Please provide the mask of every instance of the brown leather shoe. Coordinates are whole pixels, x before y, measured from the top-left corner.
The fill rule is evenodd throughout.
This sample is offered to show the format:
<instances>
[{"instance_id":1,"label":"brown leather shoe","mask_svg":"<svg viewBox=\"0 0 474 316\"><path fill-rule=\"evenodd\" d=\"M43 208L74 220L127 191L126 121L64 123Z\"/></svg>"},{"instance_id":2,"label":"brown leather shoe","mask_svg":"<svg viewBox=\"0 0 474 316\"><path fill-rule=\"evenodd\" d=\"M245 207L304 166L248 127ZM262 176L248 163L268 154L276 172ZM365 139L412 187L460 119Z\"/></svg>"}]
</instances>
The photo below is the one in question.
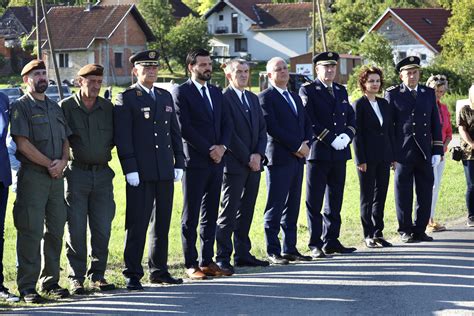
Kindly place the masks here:
<instances>
[{"instance_id":1,"label":"brown leather shoe","mask_svg":"<svg viewBox=\"0 0 474 316\"><path fill-rule=\"evenodd\" d=\"M203 280L207 279L207 277L205 273L198 267L192 267L187 269L186 268L186 273L191 280Z\"/></svg>"},{"instance_id":2,"label":"brown leather shoe","mask_svg":"<svg viewBox=\"0 0 474 316\"><path fill-rule=\"evenodd\" d=\"M229 275L229 271L225 271L220 268L215 262L211 262L208 266L200 266L201 271L206 275L209 276L218 276L216 277L223 276L228 276L233 275L230 273Z\"/></svg>"}]
</instances>

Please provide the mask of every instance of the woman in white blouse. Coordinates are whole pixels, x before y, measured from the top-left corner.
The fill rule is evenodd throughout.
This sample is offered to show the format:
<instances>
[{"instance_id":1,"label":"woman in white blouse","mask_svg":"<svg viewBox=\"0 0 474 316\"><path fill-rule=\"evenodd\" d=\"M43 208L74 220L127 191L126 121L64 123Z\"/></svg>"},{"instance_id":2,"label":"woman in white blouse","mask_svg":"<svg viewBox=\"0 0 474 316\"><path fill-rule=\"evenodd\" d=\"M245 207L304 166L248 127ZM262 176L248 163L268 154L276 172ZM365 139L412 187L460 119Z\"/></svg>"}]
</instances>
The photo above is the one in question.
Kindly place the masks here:
<instances>
[{"instance_id":1,"label":"woman in white blouse","mask_svg":"<svg viewBox=\"0 0 474 316\"><path fill-rule=\"evenodd\" d=\"M360 210L365 244L369 248L393 246L383 238L384 221L383 221L386 196L388 188L390 173L390 166L395 164L393 148L394 132L391 108L385 99L377 97L383 87L383 73L378 67L363 67L359 76L359 85L364 94L355 104L357 133L354 139L354 147L360 186Z\"/></svg>"}]
</instances>

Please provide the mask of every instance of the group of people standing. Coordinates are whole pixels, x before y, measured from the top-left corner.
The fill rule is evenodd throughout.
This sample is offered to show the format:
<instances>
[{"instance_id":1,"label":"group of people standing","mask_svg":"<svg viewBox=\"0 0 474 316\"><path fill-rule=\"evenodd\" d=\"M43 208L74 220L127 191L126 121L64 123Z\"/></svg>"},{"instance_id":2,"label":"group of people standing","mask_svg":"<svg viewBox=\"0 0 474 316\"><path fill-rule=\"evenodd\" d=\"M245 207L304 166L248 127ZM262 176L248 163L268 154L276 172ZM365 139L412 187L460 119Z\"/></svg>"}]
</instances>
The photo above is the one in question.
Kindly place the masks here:
<instances>
[{"instance_id":1,"label":"group of people standing","mask_svg":"<svg viewBox=\"0 0 474 316\"><path fill-rule=\"evenodd\" d=\"M144 271L141 264L148 232L149 249L148 258L149 282L159 284L181 284L183 280L170 275L168 268L168 236L173 206L174 181L183 181L183 205L181 228L184 263L188 277L194 280L234 275L234 266L263 266L322 258L332 254L354 252L356 248L343 246L340 241L341 215L347 160L351 159L350 143L353 141L361 189L361 216L366 247L392 246L383 236L383 214L391 166L395 171L395 190L397 217L402 242L429 241L433 239L425 233L427 225L440 227L430 214L444 165L443 155L451 137L448 112L442 109L434 89L419 84L420 59L411 55L396 64L403 84L387 89L386 99L376 97L383 87L383 72L375 67L365 67L358 78L364 96L351 106L344 86L334 82L339 56L334 52L323 52L313 58L317 78L300 89L299 94L287 90L289 76L287 64L282 58L274 57L267 62L266 68L270 85L257 96L248 90L249 64L240 58L225 63L224 71L230 85L222 91L209 83L212 75L212 61L208 51L196 48L187 55L186 66L191 78L170 92L153 86L158 74L159 53L153 50L140 52L130 57L137 82L118 95L115 104L99 96L104 70L101 65L89 64L78 71L79 91L58 105L43 94L48 85L45 63L36 59L24 67L21 74L27 89L26 95L12 104L10 116L6 101L2 101L2 147L10 120L10 132L17 146L17 157L21 164L13 213L17 236L17 283L21 298L26 302L39 303L44 299L35 289L39 277L42 292L59 297L69 296L69 290L59 286L59 264L64 228L67 224L66 252L72 294L84 294L87 277L91 288L104 291L116 288L105 279L111 226L115 211L112 181L114 173L107 163L111 160L111 150L116 146L126 183L126 234L123 272L128 290L141 290ZM263 167L266 172L267 198L264 214L264 229L267 257L264 261L252 255L249 235ZM310 255L302 255L297 248L297 227L305 163L306 167L306 207L310 237L309 241ZM2 235L8 187L11 182L9 172L2 171ZM2 286L0 296L12 301L19 299ZM417 194L416 216L412 223L413 183ZM8 158L1 149L2 166L7 164ZM90 251L87 245L87 225L90 231ZM466 112L465 121L474 122ZM196 245L199 232L200 250ZM473 137L466 142L474 145ZM438 89L438 79L432 87Z\"/></svg>"}]
</instances>

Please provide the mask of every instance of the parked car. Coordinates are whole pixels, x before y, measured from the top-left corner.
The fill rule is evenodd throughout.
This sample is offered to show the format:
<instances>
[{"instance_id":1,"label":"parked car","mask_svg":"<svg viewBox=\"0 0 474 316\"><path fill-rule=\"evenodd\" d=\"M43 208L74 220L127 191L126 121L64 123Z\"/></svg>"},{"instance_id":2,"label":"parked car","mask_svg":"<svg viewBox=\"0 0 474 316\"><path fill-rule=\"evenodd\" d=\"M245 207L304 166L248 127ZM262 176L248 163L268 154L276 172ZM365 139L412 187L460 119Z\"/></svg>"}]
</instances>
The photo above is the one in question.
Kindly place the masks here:
<instances>
[{"instance_id":1,"label":"parked car","mask_svg":"<svg viewBox=\"0 0 474 316\"><path fill-rule=\"evenodd\" d=\"M290 76L288 84L288 90L292 92L298 93L300 88L304 83L308 82L312 82L312 81L309 77L305 75L292 72L290 72L289 75ZM267 73L263 71L259 73L259 81L260 91L261 91L265 90L268 86L268 80Z\"/></svg>"},{"instance_id":2,"label":"parked car","mask_svg":"<svg viewBox=\"0 0 474 316\"><path fill-rule=\"evenodd\" d=\"M46 96L51 99L57 102L59 102L60 101L58 87L57 85L50 85L45 92ZM61 88L63 95L63 99L68 97L72 95L71 89L66 85L62 85Z\"/></svg>"},{"instance_id":3,"label":"parked car","mask_svg":"<svg viewBox=\"0 0 474 316\"><path fill-rule=\"evenodd\" d=\"M19 87L9 87L7 88L1 88L0 91L1 92L8 96L10 104L17 100L19 98L24 94L21 88Z\"/></svg>"}]
</instances>

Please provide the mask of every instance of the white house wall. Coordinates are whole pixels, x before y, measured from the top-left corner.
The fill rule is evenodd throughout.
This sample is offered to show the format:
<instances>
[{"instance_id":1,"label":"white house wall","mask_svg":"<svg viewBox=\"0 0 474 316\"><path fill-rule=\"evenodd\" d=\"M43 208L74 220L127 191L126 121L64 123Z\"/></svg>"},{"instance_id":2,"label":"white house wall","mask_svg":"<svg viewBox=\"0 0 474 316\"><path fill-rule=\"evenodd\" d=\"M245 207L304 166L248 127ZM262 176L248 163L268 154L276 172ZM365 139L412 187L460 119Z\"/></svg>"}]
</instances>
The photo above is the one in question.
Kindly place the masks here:
<instances>
[{"instance_id":1,"label":"white house wall","mask_svg":"<svg viewBox=\"0 0 474 316\"><path fill-rule=\"evenodd\" d=\"M243 57L248 54L250 55L252 60L267 60L275 56L279 56L286 59L308 52L308 30L284 30L256 32L250 30L252 21L227 5L222 11L211 14L207 19L209 33L219 42L229 46L229 56L239 56ZM230 33L232 22L232 13L238 13L238 28L239 34L215 34L215 30L221 27L227 27ZM235 52L235 39L240 38L247 38L247 52ZM219 22L219 15L223 15L223 20ZM216 51L217 55L222 49Z\"/></svg>"}]
</instances>

